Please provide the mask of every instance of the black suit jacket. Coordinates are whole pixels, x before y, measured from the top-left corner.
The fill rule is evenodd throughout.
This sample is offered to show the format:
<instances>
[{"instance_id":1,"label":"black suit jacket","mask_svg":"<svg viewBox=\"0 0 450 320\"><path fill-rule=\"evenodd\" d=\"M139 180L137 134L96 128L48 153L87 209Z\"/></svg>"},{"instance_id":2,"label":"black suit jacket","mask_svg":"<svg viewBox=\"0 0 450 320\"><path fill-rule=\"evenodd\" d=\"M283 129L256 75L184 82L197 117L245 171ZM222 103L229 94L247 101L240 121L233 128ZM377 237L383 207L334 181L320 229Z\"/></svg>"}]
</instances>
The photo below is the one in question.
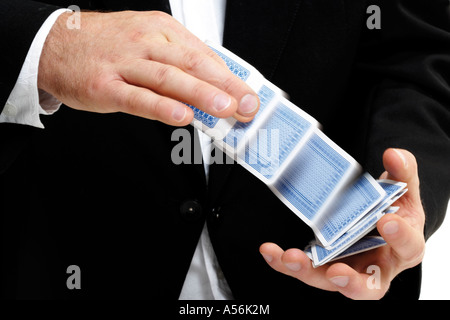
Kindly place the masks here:
<instances>
[{"instance_id":1,"label":"black suit jacket","mask_svg":"<svg viewBox=\"0 0 450 320\"><path fill-rule=\"evenodd\" d=\"M120 113L103 115L77 111L63 106L54 116L42 117L46 130L0 123L0 204L2 220L2 296L15 298L178 298L187 271L205 220L218 260L235 298L295 299L300 298L336 298L340 295L311 288L294 279L270 270L257 250L263 242L273 241L285 248L303 248L313 236L312 232L259 181L238 165L212 165L207 187L202 165L174 165L170 157L175 141L170 141L174 127ZM339 0L241 1L229 0L227 4L224 45L256 67L269 79L289 94L292 101L321 122L326 133L376 177L383 171L381 157L387 147L405 148L414 153L418 160L422 195L427 217L425 234L429 237L443 220L450 189L450 86L450 22L448 0ZM54 0L46 4L29 1L1 1L0 6L0 29L3 48L0 59L4 72L0 73L0 109L10 93L33 37L46 17L57 7L68 7L72 1ZM82 9L105 10L159 10L170 12L168 1L138 1L77 1ZM420 290L420 266L401 273L392 284L386 298L417 298ZM371 4L379 5L382 12L382 30L366 29L367 7ZM82 290L68 290L66 285L68 265L77 265L81 268Z\"/></svg>"}]
</instances>

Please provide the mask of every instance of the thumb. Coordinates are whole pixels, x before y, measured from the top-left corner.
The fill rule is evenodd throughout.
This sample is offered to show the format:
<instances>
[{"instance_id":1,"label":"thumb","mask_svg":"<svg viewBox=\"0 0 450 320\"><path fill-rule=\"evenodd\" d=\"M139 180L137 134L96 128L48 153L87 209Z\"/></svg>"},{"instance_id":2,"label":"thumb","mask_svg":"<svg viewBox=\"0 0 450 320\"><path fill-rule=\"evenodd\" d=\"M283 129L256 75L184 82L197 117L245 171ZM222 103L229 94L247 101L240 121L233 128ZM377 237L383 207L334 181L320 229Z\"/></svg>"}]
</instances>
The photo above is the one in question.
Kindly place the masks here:
<instances>
[{"instance_id":1,"label":"thumb","mask_svg":"<svg viewBox=\"0 0 450 320\"><path fill-rule=\"evenodd\" d=\"M394 149L393 148L385 150L383 157L383 163L387 174L386 178L407 183L408 187L408 192L404 196L414 205L421 205L419 186L418 168L416 160L413 154L406 150L400 149Z\"/></svg>"}]
</instances>

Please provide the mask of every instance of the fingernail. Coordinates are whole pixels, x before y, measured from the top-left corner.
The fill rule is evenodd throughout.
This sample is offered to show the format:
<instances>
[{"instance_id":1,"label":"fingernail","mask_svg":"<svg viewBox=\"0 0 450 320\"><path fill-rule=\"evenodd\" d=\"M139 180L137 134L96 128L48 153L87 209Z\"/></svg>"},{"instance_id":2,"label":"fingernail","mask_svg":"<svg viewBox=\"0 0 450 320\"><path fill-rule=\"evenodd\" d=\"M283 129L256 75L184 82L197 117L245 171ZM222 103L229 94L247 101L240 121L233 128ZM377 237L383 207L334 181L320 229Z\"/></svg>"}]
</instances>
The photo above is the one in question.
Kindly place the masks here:
<instances>
[{"instance_id":1,"label":"fingernail","mask_svg":"<svg viewBox=\"0 0 450 320\"><path fill-rule=\"evenodd\" d=\"M180 107L175 108L172 113L172 117L175 121L179 122L183 121L185 117L187 112L186 111L186 107L182 106L178 106Z\"/></svg>"},{"instance_id":2,"label":"fingernail","mask_svg":"<svg viewBox=\"0 0 450 320\"><path fill-rule=\"evenodd\" d=\"M258 105L258 100L255 96L251 94L246 94L241 100L239 106L238 111L241 115L250 114L254 112L257 109Z\"/></svg>"},{"instance_id":3,"label":"fingernail","mask_svg":"<svg viewBox=\"0 0 450 320\"><path fill-rule=\"evenodd\" d=\"M398 149L393 149L398 155L401 159L403 163L404 168L408 167L407 166L407 162L405 157L403 153Z\"/></svg>"},{"instance_id":4,"label":"fingernail","mask_svg":"<svg viewBox=\"0 0 450 320\"><path fill-rule=\"evenodd\" d=\"M301 270L301 264L299 263L285 263L285 266L290 270L296 272Z\"/></svg>"},{"instance_id":5,"label":"fingernail","mask_svg":"<svg viewBox=\"0 0 450 320\"><path fill-rule=\"evenodd\" d=\"M383 227L383 232L388 235L390 235L394 234L398 232L399 226L397 221L388 221Z\"/></svg>"},{"instance_id":6,"label":"fingernail","mask_svg":"<svg viewBox=\"0 0 450 320\"><path fill-rule=\"evenodd\" d=\"M349 277L347 276L338 276L330 279L331 282L337 286L342 288L346 287L349 281Z\"/></svg>"},{"instance_id":7,"label":"fingernail","mask_svg":"<svg viewBox=\"0 0 450 320\"><path fill-rule=\"evenodd\" d=\"M266 261L267 262L269 263L272 262L273 258L273 256L265 254L262 254L263 257Z\"/></svg>"},{"instance_id":8,"label":"fingernail","mask_svg":"<svg viewBox=\"0 0 450 320\"><path fill-rule=\"evenodd\" d=\"M213 107L215 111L219 112L224 110L230 106L231 104L231 99L228 95L220 93L214 97L214 103Z\"/></svg>"}]
</instances>

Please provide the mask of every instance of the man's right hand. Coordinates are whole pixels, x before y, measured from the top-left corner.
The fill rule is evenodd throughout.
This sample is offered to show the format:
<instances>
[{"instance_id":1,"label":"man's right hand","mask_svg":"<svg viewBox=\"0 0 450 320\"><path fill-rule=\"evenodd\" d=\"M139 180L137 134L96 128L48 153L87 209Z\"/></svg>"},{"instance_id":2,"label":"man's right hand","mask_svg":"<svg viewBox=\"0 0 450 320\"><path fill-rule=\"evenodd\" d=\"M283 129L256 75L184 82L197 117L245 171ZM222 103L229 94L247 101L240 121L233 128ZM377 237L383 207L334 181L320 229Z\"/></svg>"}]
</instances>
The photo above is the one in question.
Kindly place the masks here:
<instances>
[{"instance_id":1,"label":"man's right hand","mask_svg":"<svg viewBox=\"0 0 450 320\"><path fill-rule=\"evenodd\" d=\"M68 29L66 22L71 14L65 13L60 16L47 37L39 63L38 86L72 108L102 113L123 112L150 119L154 119L171 125L182 126L189 124L193 118L193 111L179 101L186 102L212 115L223 118L233 116L241 121L250 121L257 112L259 101L254 91L229 71L225 63L201 41L170 16L161 12L125 12L107 13L85 12L81 13L81 29Z\"/></svg>"}]
</instances>

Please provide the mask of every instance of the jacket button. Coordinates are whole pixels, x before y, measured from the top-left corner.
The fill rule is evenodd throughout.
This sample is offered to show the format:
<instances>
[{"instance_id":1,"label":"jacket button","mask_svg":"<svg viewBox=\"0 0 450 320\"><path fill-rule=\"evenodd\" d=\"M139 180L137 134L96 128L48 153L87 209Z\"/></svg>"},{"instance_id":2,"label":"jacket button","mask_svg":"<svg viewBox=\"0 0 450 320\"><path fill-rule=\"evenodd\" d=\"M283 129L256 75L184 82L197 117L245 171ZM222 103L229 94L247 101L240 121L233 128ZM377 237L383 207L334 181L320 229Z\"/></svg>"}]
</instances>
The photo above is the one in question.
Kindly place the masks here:
<instances>
[{"instance_id":1,"label":"jacket button","mask_svg":"<svg viewBox=\"0 0 450 320\"><path fill-rule=\"evenodd\" d=\"M180 205L180 213L184 220L189 221L194 221L200 218L202 214L202 207L200 203L198 201L194 200L187 200Z\"/></svg>"},{"instance_id":2,"label":"jacket button","mask_svg":"<svg viewBox=\"0 0 450 320\"><path fill-rule=\"evenodd\" d=\"M212 209L212 214L213 218L219 219L221 216L221 207L216 207Z\"/></svg>"}]
</instances>

